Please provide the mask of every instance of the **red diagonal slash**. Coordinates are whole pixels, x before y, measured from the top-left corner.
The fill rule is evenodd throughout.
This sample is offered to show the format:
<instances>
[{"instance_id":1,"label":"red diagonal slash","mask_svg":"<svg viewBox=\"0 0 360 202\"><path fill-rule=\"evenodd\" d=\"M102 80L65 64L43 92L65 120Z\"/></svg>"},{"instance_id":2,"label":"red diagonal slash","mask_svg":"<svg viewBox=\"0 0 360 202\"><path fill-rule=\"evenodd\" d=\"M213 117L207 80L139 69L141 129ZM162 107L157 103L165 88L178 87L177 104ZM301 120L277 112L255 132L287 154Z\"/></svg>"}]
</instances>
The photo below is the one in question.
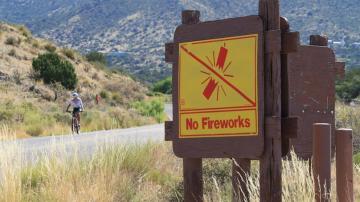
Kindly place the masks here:
<instances>
[{"instance_id":1,"label":"red diagonal slash","mask_svg":"<svg viewBox=\"0 0 360 202\"><path fill-rule=\"evenodd\" d=\"M183 46L181 46L181 50L182 49L188 54L202 65L208 70L218 77L220 79L230 87L238 93L245 99L249 102L254 106L256 106L256 103L253 101L241 91L235 86L231 83L225 78L218 73L212 68L203 61L198 57Z\"/></svg>"}]
</instances>

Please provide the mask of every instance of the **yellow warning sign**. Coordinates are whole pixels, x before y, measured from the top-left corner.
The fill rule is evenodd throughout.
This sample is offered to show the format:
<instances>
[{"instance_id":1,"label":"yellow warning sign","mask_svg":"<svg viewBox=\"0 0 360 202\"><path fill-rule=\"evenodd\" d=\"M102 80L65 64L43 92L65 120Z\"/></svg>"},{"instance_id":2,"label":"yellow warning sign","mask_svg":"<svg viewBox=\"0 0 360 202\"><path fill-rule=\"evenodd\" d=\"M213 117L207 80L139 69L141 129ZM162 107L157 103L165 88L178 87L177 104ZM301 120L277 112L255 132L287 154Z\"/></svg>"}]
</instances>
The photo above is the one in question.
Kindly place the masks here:
<instances>
[{"instance_id":1,"label":"yellow warning sign","mask_svg":"<svg viewBox=\"0 0 360 202\"><path fill-rule=\"evenodd\" d=\"M258 136L258 95L257 68L258 54L258 34L250 35L209 40L188 42L179 44L179 81L178 85L179 91L179 130L180 138L209 137L246 136Z\"/></svg>"}]
</instances>

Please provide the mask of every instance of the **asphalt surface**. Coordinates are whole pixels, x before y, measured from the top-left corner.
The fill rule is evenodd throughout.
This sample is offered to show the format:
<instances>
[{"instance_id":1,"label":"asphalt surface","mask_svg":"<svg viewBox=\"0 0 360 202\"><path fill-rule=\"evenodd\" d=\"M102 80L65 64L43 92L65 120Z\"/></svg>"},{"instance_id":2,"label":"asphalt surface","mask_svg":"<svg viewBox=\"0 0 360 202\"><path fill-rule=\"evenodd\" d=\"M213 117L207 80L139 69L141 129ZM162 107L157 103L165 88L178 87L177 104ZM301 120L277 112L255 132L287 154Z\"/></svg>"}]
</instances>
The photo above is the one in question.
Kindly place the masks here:
<instances>
[{"instance_id":1,"label":"asphalt surface","mask_svg":"<svg viewBox=\"0 0 360 202\"><path fill-rule=\"evenodd\" d=\"M143 144L149 142L164 141L164 124L157 124L155 125L151 125L124 129L120 129L82 133L79 135L70 135L46 137L42 137L22 139L11 141L6 141L0 142L0 146L4 145L16 145L16 146L21 154L23 161L31 163L38 161L36 160L46 155L54 155L58 154L63 157L69 155L78 154L78 156L89 156L95 152L100 146L107 145L114 145ZM172 104L165 104L165 112L168 116L172 120Z\"/></svg>"},{"instance_id":2,"label":"asphalt surface","mask_svg":"<svg viewBox=\"0 0 360 202\"><path fill-rule=\"evenodd\" d=\"M165 104L165 106L164 111L170 120L174 119L173 118L173 111L172 104Z\"/></svg>"}]
</instances>

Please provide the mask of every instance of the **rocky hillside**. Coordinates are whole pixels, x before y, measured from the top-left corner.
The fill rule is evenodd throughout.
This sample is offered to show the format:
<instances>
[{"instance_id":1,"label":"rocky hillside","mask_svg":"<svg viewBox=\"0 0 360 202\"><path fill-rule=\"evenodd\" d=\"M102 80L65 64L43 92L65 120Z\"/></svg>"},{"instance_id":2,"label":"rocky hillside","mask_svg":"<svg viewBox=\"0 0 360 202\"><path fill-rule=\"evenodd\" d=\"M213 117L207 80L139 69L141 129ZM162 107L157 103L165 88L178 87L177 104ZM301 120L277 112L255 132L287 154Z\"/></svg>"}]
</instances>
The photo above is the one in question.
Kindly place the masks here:
<instances>
[{"instance_id":1,"label":"rocky hillside","mask_svg":"<svg viewBox=\"0 0 360 202\"><path fill-rule=\"evenodd\" d=\"M70 49L56 47L52 42L42 39L32 37L30 32L24 26L13 26L2 23L0 25L0 79L18 84L25 93L30 92L29 89L39 88L43 89L34 92L39 92L43 98L50 100L55 98L53 87L36 81L31 77L32 71L32 60L39 55L47 52L52 49L65 59L71 62L74 67L79 80L76 90L81 93L85 99L92 99L96 94L100 94L101 91L109 89L116 90L125 98L124 102L130 102L141 99L145 96L146 88L126 75L111 72L101 68L87 61L78 53Z\"/></svg>"},{"instance_id":2,"label":"rocky hillside","mask_svg":"<svg viewBox=\"0 0 360 202\"><path fill-rule=\"evenodd\" d=\"M171 40L172 34L175 28L180 22L181 9L196 9L201 11L203 20L210 20L247 15L257 13L258 0L130 0L50 0L15 0L11 1L0 0L0 19L20 23L25 23L37 34L54 40L59 43L76 49L82 52L94 50L110 53L111 63L148 81L154 81L170 74L171 68L163 62L163 46L164 42ZM360 41L359 11L360 6L356 0L297 0L293 1L281 1L282 15L288 17L293 29L301 32L303 41L306 42L309 35L322 33L329 35L330 39L341 43L335 47L339 56L346 58L350 65L360 64L360 45L355 44Z\"/></svg>"},{"instance_id":3,"label":"rocky hillside","mask_svg":"<svg viewBox=\"0 0 360 202\"><path fill-rule=\"evenodd\" d=\"M32 68L32 61L40 55L49 52L54 52L59 55L62 59L70 62L74 66L78 81L75 91L79 92L84 102L86 111L83 115L84 119L83 130L97 130L126 127L156 122L153 118L144 117L133 107L132 103L144 101L147 97L148 89L128 76L118 72L110 70L97 63L90 63L81 55L73 50L56 46L52 42L32 36L28 29L23 26L9 25L4 23L0 23L0 93L1 97L0 104L0 125L4 124L15 130L20 137L42 135L69 133L69 125L70 115L64 113L67 102L70 98L70 90L67 90L59 84L55 85L46 85L41 81L35 80ZM102 97L98 106L95 101L96 94Z\"/></svg>"}]
</instances>

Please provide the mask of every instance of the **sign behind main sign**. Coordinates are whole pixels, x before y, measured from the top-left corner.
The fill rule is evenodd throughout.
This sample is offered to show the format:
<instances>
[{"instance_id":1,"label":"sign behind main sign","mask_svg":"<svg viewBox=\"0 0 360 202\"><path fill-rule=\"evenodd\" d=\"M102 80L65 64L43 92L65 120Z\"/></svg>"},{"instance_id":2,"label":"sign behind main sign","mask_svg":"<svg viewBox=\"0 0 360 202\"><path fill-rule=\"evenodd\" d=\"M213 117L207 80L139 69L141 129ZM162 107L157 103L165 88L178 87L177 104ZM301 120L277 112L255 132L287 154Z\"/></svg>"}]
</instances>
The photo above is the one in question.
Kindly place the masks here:
<instances>
[{"instance_id":1,"label":"sign behind main sign","mask_svg":"<svg viewBox=\"0 0 360 202\"><path fill-rule=\"evenodd\" d=\"M263 22L259 16L250 16L189 25L182 25L177 28L174 39L173 88L173 106L174 110L173 133L173 148L176 155L183 158L208 158L239 157L256 159L262 155L264 148L264 137L263 128L264 122L263 111L264 107L263 94Z\"/></svg>"},{"instance_id":2,"label":"sign behind main sign","mask_svg":"<svg viewBox=\"0 0 360 202\"><path fill-rule=\"evenodd\" d=\"M334 51L327 47L313 46L300 46L298 52L294 53L288 55L289 79L289 111L290 115L299 117L301 120L299 124L300 128L299 134L297 138L291 140L291 144L298 156L309 160L312 156L313 135L312 130L312 125L315 123L330 123L332 127L332 151L334 151L335 119L335 79L336 75L335 62L336 61Z\"/></svg>"}]
</instances>

